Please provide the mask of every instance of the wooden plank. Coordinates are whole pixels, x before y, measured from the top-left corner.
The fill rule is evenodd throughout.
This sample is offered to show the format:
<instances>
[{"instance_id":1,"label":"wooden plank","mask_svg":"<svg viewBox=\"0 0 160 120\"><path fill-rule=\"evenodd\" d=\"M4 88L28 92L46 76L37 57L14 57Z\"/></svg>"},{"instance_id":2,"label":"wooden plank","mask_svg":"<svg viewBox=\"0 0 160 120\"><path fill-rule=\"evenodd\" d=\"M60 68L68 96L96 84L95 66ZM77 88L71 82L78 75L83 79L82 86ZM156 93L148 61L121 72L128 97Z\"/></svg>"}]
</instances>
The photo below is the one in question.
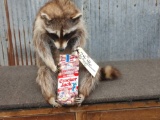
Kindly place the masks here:
<instances>
[{"instance_id":1,"label":"wooden plank","mask_svg":"<svg viewBox=\"0 0 160 120\"><path fill-rule=\"evenodd\" d=\"M87 112L77 112L76 115L76 120L87 120Z\"/></svg>"},{"instance_id":2,"label":"wooden plank","mask_svg":"<svg viewBox=\"0 0 160 120\"><path fill-rule=\"evenodd\" d=\"M110 111L96 112L92 112L87 114L87 120L159 120L160 118L160 108L153 108L147 109L139 108L141 109L137 109L131 110L130 109L124 110Z\"/></svg>"},{"instance_id":3,"label":"wooden plank","mask_svg":"<svg viewBox=\"0 0 160 120\"><path fill-rule=\"evenodd\" d=\"M160 103L158 102L152 101L148 101L150 102L142 102L126 103L118 103L106 104L90 105L85 105L81 107L70 107L54 108L48 108L40 109L24 110L19 110L5 111L1 111L0 114L0 118L12 117L21 116L33 116L38 115L36 116L41 115L49 115L62 113L77 112L82 112L82 113L79 113L83 115L83 113L84 112L97 111L109 111L114 110L131 109L146 108L160 108Z\"/></svg>"},{"instance_id":4,"label":"wooden plank","mask_svg":"<svg viewBox=\"0 0 160 120\"><path fill-rule=\"evenodd\" d=\"M18 117L6 118L0 119L1 120L75 120L75 116L74 113L69 113L65 114L66 113L62 114L51 115L43 116L39 116L25 117Z\"/></svg>"}]
</instances>

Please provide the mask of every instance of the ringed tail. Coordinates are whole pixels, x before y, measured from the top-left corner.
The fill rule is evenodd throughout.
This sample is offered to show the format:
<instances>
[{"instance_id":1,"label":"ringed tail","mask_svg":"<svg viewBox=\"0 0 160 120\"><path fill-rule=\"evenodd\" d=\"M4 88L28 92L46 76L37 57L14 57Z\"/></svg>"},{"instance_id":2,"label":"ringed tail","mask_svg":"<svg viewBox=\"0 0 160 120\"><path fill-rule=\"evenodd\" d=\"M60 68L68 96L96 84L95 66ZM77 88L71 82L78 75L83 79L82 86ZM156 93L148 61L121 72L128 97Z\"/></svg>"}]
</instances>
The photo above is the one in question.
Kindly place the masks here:
<instances>
[{"instance_id":1,"label":"ringed tail","mask_svg":"<svg viewBox=\"0 0 160 120\"><path fill-rule=\"evenodd\" d=\"M101 80L100 78L101 81L106 80L112 80L117 79L121 77L121 75L120 71L116 68L113 67L109 65L107 66L106 66L102 68L101 69Z\"/></svg>"}]
</instances>

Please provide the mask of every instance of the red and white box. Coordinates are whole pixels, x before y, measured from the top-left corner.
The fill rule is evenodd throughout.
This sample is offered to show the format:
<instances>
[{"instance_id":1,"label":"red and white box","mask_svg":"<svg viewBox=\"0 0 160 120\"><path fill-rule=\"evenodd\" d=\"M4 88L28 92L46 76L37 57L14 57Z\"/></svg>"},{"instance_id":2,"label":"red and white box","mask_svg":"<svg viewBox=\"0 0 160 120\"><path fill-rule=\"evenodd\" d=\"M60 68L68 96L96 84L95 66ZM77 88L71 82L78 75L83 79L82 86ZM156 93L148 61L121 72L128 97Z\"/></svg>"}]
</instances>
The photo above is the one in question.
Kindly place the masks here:
<instances>
[{"instance_id":1,"label":"red and white box","mask_svg":"<svg viewBox=\"0 0 160 120\"><path fill-rule=\"evenodd\" d=\"M78 87L79 71L79 62L78 55L70 55L66 54L68 55L60 55L59 66L60 64L60 73L58 75L58 83L57 100L58 102L63 105L74 105L75 97L78 96Z\"/></svg>"}]
</instances>

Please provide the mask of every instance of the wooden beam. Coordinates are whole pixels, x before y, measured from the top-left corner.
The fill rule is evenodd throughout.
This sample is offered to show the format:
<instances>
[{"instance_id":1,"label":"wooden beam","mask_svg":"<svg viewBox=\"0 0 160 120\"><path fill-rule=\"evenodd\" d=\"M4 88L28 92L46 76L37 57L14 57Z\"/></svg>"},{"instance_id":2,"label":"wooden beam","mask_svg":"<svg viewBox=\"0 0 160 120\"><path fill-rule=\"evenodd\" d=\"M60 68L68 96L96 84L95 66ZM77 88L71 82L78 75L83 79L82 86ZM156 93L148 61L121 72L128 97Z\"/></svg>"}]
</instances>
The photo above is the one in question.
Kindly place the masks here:
<instances>
[{"instance_id":1,"label":"wooden beam","mask_svg":"<svg viewBox=\"0 0 160 120\"><path fill-rule=\"evenodd\" d=\"M81 112L76 112L76 120L87 120L87 112L83 112L85 111Z\"/></svg>"},{"instance_id":2,"label":"wooden beam","mask_svg":"<svg viewBox=\"0 0 160 120\"><path fill-rule=\"evenodd\" d=\"M90 120L160 120L160 108L139 108L137 109L130 109L120 110L108 111L94 112L96 111L88 113L87 115L87 119Z\"/></svg>"},{"instance_id":3,"label":"wooden beam","mask_svg":"<svg viewBox=\"0 0 160 120\"><path fill-rule=\"evenodd\" d=\"M39 109L23 110L19 110L1 111L0 114L0 118L10 117L25 116L30 116L49 115L65 113L76 113L77 117L80 116L84 116L85 119L85 112L92 112L97 111L95 112L102 111L113 111L120 110L137 109L141 109L160 108L160 103L158 102L153 101L149 101L147 102L142 102L124 103L117 103L103 104L89 105L85 105L81 107L71 107L53 108L43 108Z\"/></svg>"}]
</instances>

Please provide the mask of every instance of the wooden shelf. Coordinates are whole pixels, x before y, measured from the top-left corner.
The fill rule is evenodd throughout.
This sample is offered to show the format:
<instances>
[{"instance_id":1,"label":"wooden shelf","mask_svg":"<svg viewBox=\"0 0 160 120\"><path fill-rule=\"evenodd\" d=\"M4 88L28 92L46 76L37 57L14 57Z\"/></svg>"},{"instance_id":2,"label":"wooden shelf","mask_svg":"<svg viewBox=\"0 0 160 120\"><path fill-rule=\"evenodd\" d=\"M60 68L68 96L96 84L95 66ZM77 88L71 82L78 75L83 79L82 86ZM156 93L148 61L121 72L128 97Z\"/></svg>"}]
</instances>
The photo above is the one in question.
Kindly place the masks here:
<instances>
[{"instance_id":1,"label":"wooden shelf","mask_svg":"<svg viewBox=\"0 0 160 120\"><path fill-rule=\"evenodd\" d=\"M122 103L115 103L101 104L89 105L85 105L81 107L70 107L54 108L50 108L23 110L19 110L1 111L0 114L0 120L38 120L36 119L41 120L153 120L159 120L160 118L160 102L152 101L142 101L142 102Z\"/></svg>"}]
</instances>

